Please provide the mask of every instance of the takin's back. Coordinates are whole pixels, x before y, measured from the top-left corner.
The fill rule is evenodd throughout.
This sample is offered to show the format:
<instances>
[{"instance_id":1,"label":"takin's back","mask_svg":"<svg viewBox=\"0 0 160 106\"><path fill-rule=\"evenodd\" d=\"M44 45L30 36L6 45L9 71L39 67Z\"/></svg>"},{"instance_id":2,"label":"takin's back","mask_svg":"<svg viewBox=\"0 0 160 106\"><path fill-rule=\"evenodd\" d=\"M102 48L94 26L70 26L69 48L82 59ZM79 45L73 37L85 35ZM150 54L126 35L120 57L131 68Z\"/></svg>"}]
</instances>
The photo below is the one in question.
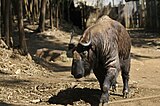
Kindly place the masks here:
<instances>
[{"instance_id":1,"label":"takin's back","mask_svg":"<svg viewBox=\"0 0 160 106\"><path fill-rule=\"evenodd\" d=\"M127 31L123 25L116 21L112 19L107 16L104 16L98 20L95 24L86 29L86 30L82 36L80 40L80 42L82 42L86 43L90 38L92 39L92 43L93 43L98 46L102 45L104 47L105 47L104 45L110 43L108 44L117 43L118 47L119 57L123 59L123 60L128 58L130 53L131 45L131 40L129 35Z\"/></svg>"}]
</instances>

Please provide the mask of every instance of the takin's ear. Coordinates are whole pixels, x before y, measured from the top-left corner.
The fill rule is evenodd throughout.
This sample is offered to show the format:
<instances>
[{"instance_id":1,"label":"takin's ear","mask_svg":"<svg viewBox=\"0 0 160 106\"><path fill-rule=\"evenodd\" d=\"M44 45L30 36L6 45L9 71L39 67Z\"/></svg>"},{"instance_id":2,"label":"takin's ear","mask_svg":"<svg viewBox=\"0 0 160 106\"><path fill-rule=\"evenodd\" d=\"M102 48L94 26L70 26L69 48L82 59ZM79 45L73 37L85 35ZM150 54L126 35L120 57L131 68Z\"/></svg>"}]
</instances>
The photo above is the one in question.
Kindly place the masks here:
<instances>
[{"instance_id":1,"label":"takin's ear","mask_svg":"<svg viewBox=\"0 0 160 106\"><path fill-rule=\"evenodd\" d=\"M73 56L73 52L75 49L76 45L73 43L69 43L71 44L68 44L67 57L72 58Z\"/></svg>"}]
</instances>

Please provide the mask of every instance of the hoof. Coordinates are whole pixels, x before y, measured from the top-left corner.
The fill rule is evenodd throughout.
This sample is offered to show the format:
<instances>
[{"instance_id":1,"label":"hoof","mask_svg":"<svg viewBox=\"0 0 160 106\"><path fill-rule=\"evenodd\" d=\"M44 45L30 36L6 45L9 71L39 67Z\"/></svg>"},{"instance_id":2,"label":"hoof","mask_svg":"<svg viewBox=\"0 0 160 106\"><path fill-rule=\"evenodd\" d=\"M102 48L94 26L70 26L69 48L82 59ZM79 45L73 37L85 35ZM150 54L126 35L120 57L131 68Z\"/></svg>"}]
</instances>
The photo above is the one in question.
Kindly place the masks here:
<instances>
[{"instance_id":1,"label":"hoof","mask_svg":"<svg viewBox=\"0 0 160 106\"><path fill-rule=\"evenodd\" d=\"M113 85L112 88L112 92L115 93L117 91L116 86L117 85Z\"/></svg>"},{"instance_id":2,"label":"hoof","mask_svg":"<svg viewBox=\"0 0 160 106\"><path fill-rule=\"evenodd\" d=\"M99 106L108 106L108 103L100 103Z\"/></svg>"},{"instance_id":3,"label":"hoof","mask_svg":"<svg viewBox=\"0 0 160 106\"><path fill-rule=\"evenodd\" d=\"M129 93L126 89L123 93L123 98L129 98Z\"/></svg>"},{"instance_id":4,"label":"hoof","mask_svg":"<svg viewBox=\"0 0 160 106\"><path fill-rule=\"evenodd\" d=\"M107 94L102 94L101 96L100 103L105 104L103 103L108 103L109 99L109 95Z\"/></svg>"}]
</instances>

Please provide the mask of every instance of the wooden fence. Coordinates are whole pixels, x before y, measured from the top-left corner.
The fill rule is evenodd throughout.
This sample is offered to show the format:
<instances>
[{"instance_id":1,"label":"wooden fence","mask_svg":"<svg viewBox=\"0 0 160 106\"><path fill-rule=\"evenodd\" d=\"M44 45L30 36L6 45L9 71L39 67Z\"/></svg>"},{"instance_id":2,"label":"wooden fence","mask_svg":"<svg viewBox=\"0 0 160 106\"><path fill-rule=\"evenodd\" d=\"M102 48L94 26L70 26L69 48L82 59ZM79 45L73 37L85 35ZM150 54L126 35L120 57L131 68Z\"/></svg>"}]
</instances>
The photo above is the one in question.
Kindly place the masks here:
<instances>
[{"instance_id":1,"label":"wooden fence","mask_svg":"<svg viewBox=\"0 0 160 106\"><path fill-rule=\"evenodd\" d=\"M119 0L119 5L113 6L111 6L112 2L111 2L101 10L97 10L100 12L96 12L96 14L97 15L92 15L95 14L95 13L91 13L91 19L89 16L87 23L88 27L90 24L88 25L89 22L94 19L98 17L95 16L104 15L108 15L112 18L122 23L127 29L128 30L140 30L152 32L160 32L160 0L135 0L127 2L124 4L123 5L122 0Z\"/></svg>"},{"instance_id":2,"label":"wooden fence","mask_svg":"<svg viewBox=\"0 0 160 106\"><path fill-rule=\"evenodd\" d=\"M160 0L140 0L138 1L133 1L127 2L124 8L125 20L125 24L127 29L130 30L143 30L153 32L160 32L160 9L159 4L160 6Z\"/></svg>"}]
</instances>

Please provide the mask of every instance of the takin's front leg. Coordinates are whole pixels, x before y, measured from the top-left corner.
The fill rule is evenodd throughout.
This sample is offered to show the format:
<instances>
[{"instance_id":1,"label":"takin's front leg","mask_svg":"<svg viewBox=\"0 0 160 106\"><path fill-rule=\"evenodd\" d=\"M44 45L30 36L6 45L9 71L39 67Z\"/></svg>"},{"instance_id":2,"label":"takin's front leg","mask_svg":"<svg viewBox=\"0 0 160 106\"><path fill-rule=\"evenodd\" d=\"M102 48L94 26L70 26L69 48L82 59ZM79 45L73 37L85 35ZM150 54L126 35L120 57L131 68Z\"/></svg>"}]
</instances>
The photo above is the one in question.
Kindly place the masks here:
<instances>
[{"instance_id":1,"label":"takin's front leg","mask_svg":"<svg viewBox=\"0 0 160 106\"><path fill-rule=\"evenodd\" d=\"M116 68L110 67L107 71L107 72L104 79L103 85L101 85L102 87L101 86L102 92L102 93L100 101L102 103L108 103L109 99L109 92L110 88L113 83L114 80L116 76L117 70Z\"/></svg>"}]
</instances>

